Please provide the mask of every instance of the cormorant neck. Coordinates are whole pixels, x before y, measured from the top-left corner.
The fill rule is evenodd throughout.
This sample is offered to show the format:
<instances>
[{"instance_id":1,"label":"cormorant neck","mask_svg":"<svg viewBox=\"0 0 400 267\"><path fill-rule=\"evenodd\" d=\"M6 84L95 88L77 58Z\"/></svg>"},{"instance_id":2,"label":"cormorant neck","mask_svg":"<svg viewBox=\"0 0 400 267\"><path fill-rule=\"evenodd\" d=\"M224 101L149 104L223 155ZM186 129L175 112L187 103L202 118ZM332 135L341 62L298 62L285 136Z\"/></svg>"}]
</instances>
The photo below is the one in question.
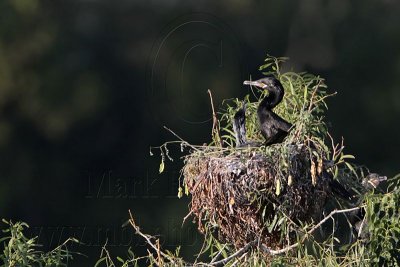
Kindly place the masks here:
<instances>
[{"instance_id":1,"label":"cormorant neck","mask_svg":"<svg viewBox=\"0 0 400 267\"><path fill-rule=\"evenodd\" d=\"M260 106L268 109L272 109L282 101L284 95L284 91L281 84L277 84L276 85L269 88L267 88L268 92L269 92L267 96L261 101Z\"/></svg>"}]
</instances>

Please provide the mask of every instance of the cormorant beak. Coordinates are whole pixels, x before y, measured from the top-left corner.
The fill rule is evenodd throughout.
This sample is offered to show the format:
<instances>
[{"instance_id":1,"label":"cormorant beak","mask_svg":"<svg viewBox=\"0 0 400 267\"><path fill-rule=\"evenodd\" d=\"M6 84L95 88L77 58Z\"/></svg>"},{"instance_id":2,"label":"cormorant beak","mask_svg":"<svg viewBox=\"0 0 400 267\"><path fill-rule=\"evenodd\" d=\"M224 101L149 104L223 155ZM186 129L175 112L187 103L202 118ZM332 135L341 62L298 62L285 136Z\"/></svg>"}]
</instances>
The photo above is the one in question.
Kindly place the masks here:
<instances>
[{"instance_id":1,"label":"cormorant beak","mask_svg":"<svg viewBox=\"0 0 400 267\"><path fill-rule=\"evenodd\" d=\"M261 82L257 81L244 81L243 85L244 84L245 85L249 85L258 87L263 89L267 87L267 85Z\"/></svg>"}]
</instances>

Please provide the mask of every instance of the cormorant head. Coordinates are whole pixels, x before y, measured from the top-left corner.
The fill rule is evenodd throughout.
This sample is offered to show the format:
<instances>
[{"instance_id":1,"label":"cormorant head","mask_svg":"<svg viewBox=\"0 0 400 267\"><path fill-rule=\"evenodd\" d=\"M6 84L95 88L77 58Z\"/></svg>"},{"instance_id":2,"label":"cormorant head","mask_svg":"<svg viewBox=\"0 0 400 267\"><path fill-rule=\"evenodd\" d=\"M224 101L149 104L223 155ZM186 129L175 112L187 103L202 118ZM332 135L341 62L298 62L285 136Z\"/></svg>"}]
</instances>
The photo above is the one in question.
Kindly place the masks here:
<instances>
[{"instance_id":1,"label":"cormorant head","mask_svg":"<svg viewBox=\"0 0 400 267\"><path fill-rule=\"evenodd\" d=\"M250 85L255 86L261 89L267 89L277 87L281 87L281 85L278 79L277 79L273 76L268 76L261 79L254 81L244 81L243 85Z\"/></svg>"},{"instance_id":2,"label":"cormorant head","mask_svg":"<svg viewBox=\"0 0 400 267\"><path fill-rule=\"evenodd\" d=\"M366 189L370 190L374 189L378 187L380 183L387 180L387 177L385 176L381 176L378 174L374 173L370 173L363 179L362 184Z\"/></svg>"},{"instance_id":3,"label":"cormorant head","mask_svg":"<svg viewBox=\"0 0 400 267\"><path fill-rule=\"evenodd\" d=\"M284 89L282 85L278 79L273 76L268 76L261 79L254 81L244 81L243 85L244 84L247 85L251 85L255 86L260 89L268 91L268 95L264 97L264 98L260 104L259 108L263 108L272 109L282 101L284 94Z\"/></svg>"}]
</instances>

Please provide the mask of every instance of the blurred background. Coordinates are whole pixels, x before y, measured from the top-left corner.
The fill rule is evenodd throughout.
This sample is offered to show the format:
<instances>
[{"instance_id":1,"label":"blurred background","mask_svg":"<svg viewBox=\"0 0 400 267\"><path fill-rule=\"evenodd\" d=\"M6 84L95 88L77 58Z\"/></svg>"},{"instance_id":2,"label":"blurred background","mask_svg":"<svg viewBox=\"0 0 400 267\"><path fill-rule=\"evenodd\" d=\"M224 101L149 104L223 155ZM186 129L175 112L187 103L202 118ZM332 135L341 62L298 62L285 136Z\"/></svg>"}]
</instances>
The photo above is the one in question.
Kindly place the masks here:
<instances>
[{"instance_id":1,"label":"blurred background","mask_svg":"<svg viewBox=\"0 0 400 267\"><path fill-rule=\"evenodd\" d=\"M153 149L154 156L150 156L149 148L177 138L162 128L166 125L191 144L201 144L210 141L212 121L207 89L211 89L218 110L224 98L242 97L248 93L248 88L241 86L244 79L261 77L259 68L267 54L290 57L285 70L306 71L325 77L330 90L339 93L328 101L329 108L327 119L331 124L330 130L337 141L344 137L347 153L355 155L357 163L364 164L371 170L391 177L399 172L400 60L400 1L390 0L218 1L139 1L73 0L65 1L35 0L1 0L0 7L0 217L14 220L23 220L30 224L30 235L37 235L44 248L53 248L69 236L74 236L84 243L70 248L87 256L76 255L71 266L92 266L96 261L105 242L114 256L126 257L130 245L135 253L146 253L143 241L135 236L131 228L121 227L128 218L129 208L144 232L160 236L164 247L170 250L182 244L182 255L190 260L203 244L195 225L189 220L182 226L182 219L187 213L188 198L177 199L182 154L178 148L171 147L170 152L175 161L166 161L165 172L159 175L160 151Z\"/></svg>"}]
</instances>

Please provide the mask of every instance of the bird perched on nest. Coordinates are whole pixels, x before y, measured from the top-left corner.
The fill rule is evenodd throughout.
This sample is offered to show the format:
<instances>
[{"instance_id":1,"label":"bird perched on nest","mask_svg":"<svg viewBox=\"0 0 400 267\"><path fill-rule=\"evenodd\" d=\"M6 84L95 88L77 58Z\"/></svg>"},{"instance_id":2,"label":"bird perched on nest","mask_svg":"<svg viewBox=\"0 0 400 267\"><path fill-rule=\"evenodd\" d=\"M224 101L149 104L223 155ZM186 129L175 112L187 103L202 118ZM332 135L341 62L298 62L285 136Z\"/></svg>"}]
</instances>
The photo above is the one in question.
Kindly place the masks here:
<instances>
[{"instance_id":1,"label":"bird perched on nest","mask_svg":"<svg viewBox=\"0 0 400 267\"><path fill-rule=\"evenodd\" d=\"M259 146L262 144L261 143L253 141L247 141L246 134L246 102L244 101L241 108L235 113L233 120L233 129L235 134L236 142L236 147L254 147Z\"/></svg>"},{"instance_id":2,"label":"bird perched on nest","mask_svg":"<svg viewBox=\"0 0 400 267\"><path fill-rule=\"evenodd\" d=\"M365 209L363 208L349 214L350 221L353 226L358 238L365 239L369 237L368 228L368 223L365 216ZM361 184L364 188L364 194L371 192L376 189L378 189L379 185L383 182L387 180L387 176L382 176L376 173L371 173L364 177ZM356 206L359 206L364 200L363 196L357 200Z\"/></svg>"},{"instance_id":3,"label":"bird perched on nest","mask_svg":"<svg viewBox=\"0 0 400 267\"><path fill-rule=\"evenodd\" d=\"M254 81L244 81L244 85L251 85L255 86L260 89L264 90L268 90L268 94L260 103L257 110L257 113L260 124L260 129L261 133L266 140L265 144L268 145L274 144L282 142L287 135L292 125L271 110L278 105L282 101L284 94L284 90L282 85L279 80L272 76L267 76L267 77Z\"/></svg>"},{"instance_id":4,"label":"bird perched on nest","mask_svg":"<svg viewBox=\"0 0 400 267\"><path fill-rule=\"evenodd\" d=\"M246 118L245 114L246 110L246 104L244 101L242 107L235 114L233 120L233 129L235 134L236 142L236 146L239 147L244 146L246 143L246 126L245 128Z\"/></svg>"},{"instance_id":5,"label":"bird perched on nest","mask_svg":"<svg viewBox=\"0 0 400 267\"><path fill-rule=\"evenodd\" d=\"M387 180L387 177L385 176L380 176L379 174L375 173L370 173L362 180L362 184L365 189L369 191L373 191L372 190L377 188L381 182L383 182Z\"/></svg>"}]
</instances>

